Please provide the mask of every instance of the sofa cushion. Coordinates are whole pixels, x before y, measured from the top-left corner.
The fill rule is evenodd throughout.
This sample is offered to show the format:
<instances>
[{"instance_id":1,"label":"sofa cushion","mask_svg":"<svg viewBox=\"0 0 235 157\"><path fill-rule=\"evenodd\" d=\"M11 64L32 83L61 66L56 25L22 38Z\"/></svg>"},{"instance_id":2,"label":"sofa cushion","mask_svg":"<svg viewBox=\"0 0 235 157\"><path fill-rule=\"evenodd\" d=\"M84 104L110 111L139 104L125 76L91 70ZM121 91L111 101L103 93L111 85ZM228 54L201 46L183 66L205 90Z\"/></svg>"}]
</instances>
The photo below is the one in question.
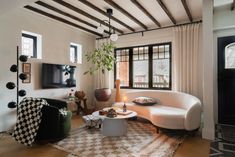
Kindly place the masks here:
<instances>
[{"instance_id":1,"label":"sofa cushion","mask_svg":"<svg viewBox=\"0 0 235 157\"><path fill-rule=\"evenodd\" d=\"M157 103L156 99L148 97L138 97L134 99L133 102L139 105L148 106L149 106L153 105Z\"/></svg>"},{"instance_id":2,"label":"sofa cushion","mask_svg":"<svg viewBox=\"0 0 235 157\"><path fill-rule=\"evenodd\" d=\"M157 122L157 126L165 128L169 128L170 125L171 129L180 129L184 128L185 114L186 116L187 110L179 108L169 106L159 105L154 108L151 108L151 115L150 119L152 123Z\"/></svg>"},{"instance_id":3,"label":"sofa cushion","mask_svg":"<svg viewBox=\"0 0 235 157\"><path fill-rule=\"evenodd\" d=\"M127 109L137 112L137 116L145 118L151 121L154 125L165 128L169 128L169 125L171 129L180 129L185 128L184 125L185 118L187 111L187 110L179 108L168 106L163 105L145 106L137 105L134 103L126 103ZM115 103L115 105L113 106L120 107L120 109L123 105L123 103Z\"/></svg>"}]
</instances>

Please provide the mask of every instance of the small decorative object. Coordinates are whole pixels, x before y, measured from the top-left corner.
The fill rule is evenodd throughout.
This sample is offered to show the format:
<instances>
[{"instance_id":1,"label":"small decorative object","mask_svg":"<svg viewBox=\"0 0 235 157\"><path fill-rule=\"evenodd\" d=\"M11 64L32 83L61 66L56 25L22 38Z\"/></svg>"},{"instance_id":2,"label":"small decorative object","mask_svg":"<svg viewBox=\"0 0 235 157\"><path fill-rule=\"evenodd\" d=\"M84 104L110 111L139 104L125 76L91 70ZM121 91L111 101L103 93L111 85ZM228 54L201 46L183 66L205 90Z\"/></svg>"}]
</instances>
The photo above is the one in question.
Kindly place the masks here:
<instances>
[{"instance_id":1,"label":"small decorative object","mask_svg":"<svg viewBox=\"0 0 235 157\"><path fill-rule=\"evenodd\" d=\"M10 68L11 73L12 72L16 72L18 69L16 64L13 64Z\"/></svg>"},{"instance_id":2,"label":"small decorative object","mask_svg":"<svg viewBox=\"0 0 235 157\"><path fill-rule=\"evenodd\" d=\"M75 96L74 98L74 92L73 94L74 90L75 89L71 89L69 93L68 98L70 100L74 100Z\"/></svg>"},{"instance_id":3,"label":"small decorative object","mask_svg":"<svg viewBox=\"0 0 235 157\"><path fill-rule=\"evenodd\" d=\"M116 88L116 95L115 102L121 102L120 89L120 81L118 78L115 82Z\"/></svg>"},{"instance_id":4,"label":"small decorative object","mask_svg":"<svg viewBox=\"0 0 235 157\"><path fill-rule=\"evenodd\" d=\"M20 90L18 93L20 94L18 95L22 97L26 95L26 91L25 90Z\"/></svg>"},{"instance_id":5,"label":"small decorative object","mask_svg":"<svg viewBox=\"0 0 235 157\"><path fill-rule=\"evenodd\" d=\"M138 97L134 99L133 102L138 105L147 106L151 106L155 104L157 104L157 99L152 98L148 97Z\"/></svg>"},{"instance_id":6,"label":"small decorative object","mask_svg":"<svg viewBox=\"0 0 235 157\"><path fill-rule=\"evenodd\" d=\"M14 101L10 102L9 101L8 106L10 108L16 108L16 102L12 102Z\"/></svg>"},{"instance_id":7,"label":"small decorative object","mask_svg":"<svg viewBox=\"0 0 235 157\"><path fill-rule=\"evenodd\" d=\"M20 61L23 62L27 62L28 57L25 55L21 55L19 58Z\"/></svg>"},{"instance_id":8,"label":"small decorative object","mask_svg":"<svg viewBox=\"0 0 235 157\"><path fill-rule=\"evenodd\" d=\"M108 112L104 110L100 110L99 113L99 115L106 115L107 113Z\"/></svg>"},{"instance_id":9,"label":"small decorative object","mask_svg":"<svg viewBox=\"0 0 235 157\"><path fill-rule=\"evenodd\" d=\"M95 97L97 101L108 101L111 96L111 92L112 94L111 89L107 88L98 88L100 89L95 89Z\"/></svg>"},{"instance_id":10,"label":"small decorative object","mask_svg":"<svg viewBox=\"0 0 235 157\"><path fill-rule=\"evenodd\" d=\"M110 109L109 109L107 113L107 117L112 118L116 117L117 115L116 111L112 108Z\"/></svg>"},{"instance_id":11,"label":"small decorative object","mask_svg":"<svg viewBox=\"0 0 235 157\"><path fill-rule=\"evenodd\" d=\"M29 63L22 63L22 72L25 73L31 73L31 64Z\"/></svg>"},{"instance_id":12,"label":"small decorative object","mask_svg":"<svg viewBox=\"0 0 235 157\"><path fill-rule=\"evenodd\" d=\"M102 119L96 116L90 115L85 115L87 116L83 116L83 120L85 121L86 127L90 128L88 129L95 127L96 128L100 128L102 123Z\"/></svg>"},{"instance_id":13,"label":"small decorative object","mask_svg":"<svg viewBox=\"0 0 235 157\"><path fill-rule=\"evenodd\" d=\"M123 98L124 103L123 108L123 112L126 112L127 110L126 104L125 103L127 99L127 97L125 95Z\"/></svg>"},{"instance_id":14,"label":"small decorative object","mask_svg":"<svg viewBox=\"0 0 235 157\"><path fill-rule=\"evenodd\" d=\"M15 88L16 87L15 83L11 82L8 82L6 85L7 88L11 90Z\"/></svg>"},{"instance_id":15,"label":"small decorative object","mask_svg":"<svg viewBox=\"0 0 235 157\"><path fill-rule=\"evenodd\" d=\"M22 63L22 72L24 72L20 74L20 78L22 81L22 83L30 83L31 81L31 64L29 63ZM22 75L25 75L27 77L23 79Z\"/></svg>"},{"instance_id":16,"label":"small decorative object","mask_svg":"<svg viewBox=\"0 0 235 157\"><path fill-rule=\"evenodd\" d=\"M31 83L31 74L27 73L25 74L27 78L25 79L21 79L22 81L22 83Z\"/></svg>"},{"instance_id":17,"label":"small decorative object","mask_svg":"<svg viewBox=\"0 0 235 157\"><path fill-rule=\"evenodd\" d=\"M19 76L20 79L22 80L26 80L27 79L27 75L25 73L21 73Z\"/></svg>"},{"instance_id":18,"label":"small decorative object","mask_svg":"<svg viewBox=\"0 0 235 157\"><path fill-rule=\"evenodd\" d=\"M26 91L22 89L20 91L19 88L19 80L20 78L23 82L24 81L29 79L27 71L28 72L30 73L31 66L30 63L24 63L23 62L23 73L19 74L19 61L24 62L28 61L27 60L27 56L23 55L19 56L19 46L17 46L17 64L13 64L10 68L11 73L12 72L16 72L16 84L13 82L8 82L6 85L7 88L11 90L15 88L16 86L17 90L16 88L17 99L16 102L12 101L8 103L8 107L11 108L17 108L17 116L18 114L19 95L20 96L22 97L26 95ZM24 65L25 64L25 67Z\"/></svg>"},{"instance_id":19,"label":"small decorative object","mask_svg":"<svg viewBox=\"0 0 235 157\"><path fill-rule=\"evenodd\" d=\"M85 93L82 91L76 91L75 93L75 97L78 97L76 98L80 100L83 99L85 97Z\"/></svg>"}]
</instances>

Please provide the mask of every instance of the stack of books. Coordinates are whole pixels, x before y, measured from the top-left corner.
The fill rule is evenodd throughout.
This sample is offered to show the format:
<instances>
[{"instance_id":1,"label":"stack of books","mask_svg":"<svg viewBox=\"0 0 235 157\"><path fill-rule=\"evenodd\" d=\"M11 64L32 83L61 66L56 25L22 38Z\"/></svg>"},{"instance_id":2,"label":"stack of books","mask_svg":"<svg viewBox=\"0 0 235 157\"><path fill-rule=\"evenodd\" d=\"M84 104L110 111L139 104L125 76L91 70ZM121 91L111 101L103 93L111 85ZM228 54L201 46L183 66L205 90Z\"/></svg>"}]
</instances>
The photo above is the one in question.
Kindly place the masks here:
<instances>
[{"instance_id":1,"label":"stack of books","mask_svg":"<svg viewBox=\"0 0 235 157\"><path fill-rule=\"evenodd\" d=\"M118 110L117 113L119 115L128 115L132 113L132 111L128 111L124 112L122 110Z\"/></svg>"}]
</instances>

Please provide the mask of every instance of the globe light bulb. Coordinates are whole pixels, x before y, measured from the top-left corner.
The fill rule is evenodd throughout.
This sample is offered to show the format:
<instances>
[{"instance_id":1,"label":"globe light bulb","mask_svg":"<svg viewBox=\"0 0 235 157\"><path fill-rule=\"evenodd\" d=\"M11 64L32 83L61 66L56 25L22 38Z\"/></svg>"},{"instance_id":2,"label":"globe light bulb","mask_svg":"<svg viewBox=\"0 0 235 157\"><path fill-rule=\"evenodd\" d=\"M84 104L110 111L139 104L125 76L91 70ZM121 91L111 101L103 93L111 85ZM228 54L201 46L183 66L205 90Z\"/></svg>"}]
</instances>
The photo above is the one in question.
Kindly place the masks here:
<instances>
[{"instance_id":1,"label":"globe light bulb","mask_svg":"<svg viewBox=\"0 0 235 157\"><path fill-rule=\"evenodd\" d=\"M111 34L110 39L112 41L117 41L118 37L118 35L116 34Z\"/></svg>"},{"instance_id":2,"label":"globe light bulb","mask_svg":"<svg viewBox=\"0 0 235 157\"><path fill-rule=\"evenodd\" d=\"M101 34L105 33L104 32L104 28L102 26L98 26L97 28L97 32Z\"/></svg>"}]
</instances>

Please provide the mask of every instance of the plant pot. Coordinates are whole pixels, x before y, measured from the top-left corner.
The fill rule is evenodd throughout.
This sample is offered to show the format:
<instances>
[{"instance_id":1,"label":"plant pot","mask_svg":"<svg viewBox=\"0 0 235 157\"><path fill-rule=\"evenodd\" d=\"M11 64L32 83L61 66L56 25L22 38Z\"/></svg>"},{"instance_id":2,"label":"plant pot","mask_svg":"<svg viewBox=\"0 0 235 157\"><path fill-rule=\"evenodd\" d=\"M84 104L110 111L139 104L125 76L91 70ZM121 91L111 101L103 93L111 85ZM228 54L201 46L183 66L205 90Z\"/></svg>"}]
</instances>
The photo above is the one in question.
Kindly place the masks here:
<instances>
[{"instance_id":1,"label":"plant pot","mask_svg":"<svg viewBox=\"0 0 235 157\"><path fill-rule=\"evenodd\" d=\"M108 101L111 96L111 89L107 88L101 88L99 89L95 89L95 97L97 101Z\"/></svg>"}]
</instances>

